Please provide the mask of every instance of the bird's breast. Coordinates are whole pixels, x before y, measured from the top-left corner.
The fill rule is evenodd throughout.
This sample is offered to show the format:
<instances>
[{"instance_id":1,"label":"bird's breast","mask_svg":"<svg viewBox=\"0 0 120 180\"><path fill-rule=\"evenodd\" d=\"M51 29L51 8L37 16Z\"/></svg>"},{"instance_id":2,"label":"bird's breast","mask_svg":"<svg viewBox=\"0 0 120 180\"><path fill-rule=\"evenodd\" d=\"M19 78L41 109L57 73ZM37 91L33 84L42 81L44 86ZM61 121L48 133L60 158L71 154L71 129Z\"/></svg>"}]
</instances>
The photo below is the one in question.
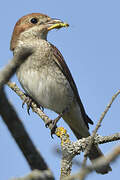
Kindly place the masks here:
<instances>
[{"instance_id":1,"label":"bird's breast","mask_svg":"<svg viewBox=\"0 0 120 180\"><path fill-rule=\"evenodd\" d=\"M48 62L50 63L42 64L37 62L37 64L36 65L31 63L33 61L26 61L25 64L22 64L17 73L18 78L22 86L26 92L28 94L39 104L46 108L50 109L58 113L60 113L68 106L70 105L73 100L74 97L73 92L68 81L59 68L54 62L55 61Z\"/></svg>"}]
</instances>

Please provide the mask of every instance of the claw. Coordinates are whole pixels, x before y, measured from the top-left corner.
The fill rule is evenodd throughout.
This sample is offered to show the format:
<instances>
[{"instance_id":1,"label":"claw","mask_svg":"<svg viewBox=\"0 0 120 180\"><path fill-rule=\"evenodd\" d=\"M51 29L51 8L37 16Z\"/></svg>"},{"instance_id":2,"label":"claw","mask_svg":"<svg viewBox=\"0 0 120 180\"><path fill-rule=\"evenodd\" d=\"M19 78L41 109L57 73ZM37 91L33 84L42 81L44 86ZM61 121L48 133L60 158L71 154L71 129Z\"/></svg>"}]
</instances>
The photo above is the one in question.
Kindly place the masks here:
<instances>
[{"instance_id":1,"label":"claw","mask_svg":"<svg viewBox=\"0 0 120 180\"><path fill-rule=\"evenodd\" d=\"M53 139L53 133L54 135L57 127L57 123L63 115L69 111L69 107L67 107L63 112L59 114L59 115L56 119L52 120L48 120L48 122L46 122L45 126L47 129L49 125L51 130L51 136ZM52 126L50 126L50 125L51 125Z\"/></svg>"},{"instance_id":2,"label":"claw","mask_svg":"<svg viewBox=\"0 0 120 180\"><path fill-rule=\"evenodd\" d=\"M27 111L30 116L30 111L29 113L30 109L30 106L27 105Z\"/></svg>"},{"instance_id":3,"label":"claw","mask_svg":"<svg viewBox=\"0 0 120 180\"><path fill-rule=\"evenodd\" d=\"M24 108L24 105L26 102L27 106L27 111L30 116L30 111L29 113L31 105L31 104L34 100L27 94L26 95L25 93L26 97L22 104L22 108ZM44 107L40 105L39 105L35 102L40 109L44 112Z\"/></svg>"},{"instance_id":4,"label":"claw","mask_svg":"<svg viewBox=\"0 0 120 180\"><path fill-rule=\"evenodd\" d=\"M22 108L24 108L24 106L25 102L22 103Z\"/></svg>"},{"instance_id":5,"label":"claw","mask_svg":"<svg viewBox=\"0 0 120 180\"><path fill-rule=\"evenodd\" d=\"M47 120L49 121L45 123L45 127L48 128L49 125L52 124L52 120Z\"/></svg>"},{"instance_id":6,"label":"claw","mask_svg":"<svg viewBox=\"0 0 120 180\"><path fill-rule=\"evenodd\" d=\"M69 107L67 107L63 112L59 114L59 115L56 119L52 120L50 120L50 121L46 123L46 127L47 127L51 124L49 123L53 124L51 126L51 136L53 139L53 133L54 135L57 127L57 123L63 115L69 111Z\"/></svg>"},{"instance_id":7,"label":"claw","mask_svg":"<svg viewBox=\"0 0 120 180\"><path fill-rule=\"evenodd\" d=\"M22 108L23 108L25 103L27 104L27 111L30 116L30 112L29 112L31 105L32 101L31 96L30 98L27 94L26 97L22 104Z\"/></svg>"},{"instance_id":8,"label":"claw","mask_svg":"<svg viewBox=\"0 0 120 180\"><path fill-rule=\"evenodd\" d=\"M50 126L51 132L51 136L53 139L53 134L55 134L55 131L57 127L56 122L55 120L57 119L53 120L49 120L45 125L45 126L47 129L49 125Z\"/></svg>"},{"instance_id":9,"label":"claw","mask_svg":"<svg viewBox=\"0 0 120 180\"><path fill-rule=\"evenodd\" d=\"M47 129L49 125L51 125L50 130L51 128L51 136L53 139L53 133L54 135L57 127L57 123L62 116L64 114L61 113L57 118L53 120L49 120L45 125L45 126Z\"/></svg>"},{"instance_id":10,"label":"claw","mask_svg":"<svg viewBox=\"0 0 120 180\"><path fill-rule=\"evenodd\" d=\"M57 127L57 126L58 125L54 124L51 130L51 136L53 139L53 133L54 135Z\"/></svg>"},{"instance_id":11,"label":"claw","mask_svg":"<svg viewBox=\"0 0 120 180\"><path fill-rule=\"evenodd\" d=\"M44 112L44 107L40 105L39 104L39 108L42 109L40 110Z\"/></svg>"}]
</instances>

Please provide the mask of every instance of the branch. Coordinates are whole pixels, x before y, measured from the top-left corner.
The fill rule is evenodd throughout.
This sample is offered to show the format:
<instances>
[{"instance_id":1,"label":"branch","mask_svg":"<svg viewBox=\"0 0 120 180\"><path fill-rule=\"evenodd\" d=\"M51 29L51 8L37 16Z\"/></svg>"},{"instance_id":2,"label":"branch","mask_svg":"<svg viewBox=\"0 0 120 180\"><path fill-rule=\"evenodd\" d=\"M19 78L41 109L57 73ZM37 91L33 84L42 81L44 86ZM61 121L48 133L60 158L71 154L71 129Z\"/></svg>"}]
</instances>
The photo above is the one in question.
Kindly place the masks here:
<instances>
[{"instance_id":1,"label":"branch","mask_svg":"<svg viewBox=\"0 0 120 180\"><path fill-rule=\"evenodd\" d=\"M0 88L2 88L5 83L8 82L11 77L16 71L17 69L28 57L29 56L33 53L33 49L29 48L22 47L18 52L18 54L14 56L12 60L8 63L4 69L0 71Z\"/></svg>"},{"instance_id":2,"label":"branch","mask_svg":"<svg viewBox=\"0 0 120 180\"><path fill-rule=\"evenodd\" d=\"M61 138L62 159L61 164L61 178L69 176L71 172L72 162L73 158L82 151L86 151L86 150L90 143L92 138L92 143L96 144L100 144L109 142L113 141L120 140L120 133L113 134L112 136L100 136L96 135L97 130L100 125L101 122L111 105L114 100L120 92L119 90L118 93L116 93L102 115L96 129L95 130L93 135L89 137L85 138L83 138L75 142L71 142L69 139L69 136L66 131L62 128L57 128L55 133L56 133L57 136ZM37 113L46 124L50 119L33 101L31 105L33 111ZM23 101L26 99L26 95L17 87L15 83L8 82L7 84ZM51 124L49 124L49 128L51 131ZM85 167L85 164L84 165Z\"/></svg>"},{"instance_id":3,"label":"branch","mask_svg":"<svg viewBox=\"0 0 120 180\"><path fill-rule=\"evenodd\" d=\"M86 163L87 159L87 157L91 148L94 141L94 138L98 130L99 129L104 118L110 108L112 104L116 98L120 93L120 90L117 90L119 91L115 94L113 96L110 102L106 107L99 120L96 126L94 131L93 132L91 136L91 139L84 153L84 158L82 166L84 167Z\"/></svg>"},{"instance_id":4,"label":"branch","mask_svg":"<svg viewBox=\"0 0 120 180\"><path fill-rule=\"evenodd\" d=\"M95 160L94 164L90 165L91 166L86 166L83 168L82 168L80 172L71 176L64 178L64 180L74 180L78 179L80 180L84 180L87 175L91 172L108 164L115 161L118 157L120 154L120 146L119 146L115 148L114 149L111 153L110 153L103 157L101 157L96 160Z\"/></svg>"},{"instance_id":5,"label":"branch","mask_svg":"<svg viewBox=\"0 0 120 180\"><path fill-rule=\"evenodd\" d=\"M3 120L6 124L11 134L24 155L29 165L32 170L36 169L44 171L44 173L47 172L47 174L51 175L51 178L48 178L52 180L54 179L52 173L48 167L44 160L32 142L21 121L18 116L13 107L8 100L5 93L4 94L3 85L8 82L11 77L16 71L19 66L34 52L34 47L25 47L23 46L19 48L17 52L17 55L14 55L13 59L7 64L5 68L0 71L0 115L1 115Z\"/></svg>"},{"instance_id":6,"label":"branch","mask_svg":"<svg viewBox=\"0 0 120 180\"><path fill-rule=\"evenodd\" d=\"M48 170L48 167L46 163L38 151L35 146L32 142L22 123L18 116L13 107L8 100L2 88L0 91L0 115L1 115L3 120L7 126L11 134L24 155L29 165L32 170L34 169L43 170Z\"/></svg>"},{"instance_id":7,"label":"branch","mask_svg":"<svg viewBox=\"0 0 120 180\"><path fill-rule=\"evenodd\" d=\"M62 179L70 175L71 171L72 163L73 158L77 155L80 154L81 151L85 151L87 146L88 146L90 141L92 137L90 135L89 137L80 139L75 142L71 142L68 135L66 130L63 128L59 127L58 129L57 127L56 134L59 138L60 136L61 142L62 157L61 164L61 179ZM120 140L120 133L117 133L110 136L102 136L96 135L94 138L94 145L106 143L113 141ZM92 167L97 167L94 165L92 165ZM84 169L86 166L83 167L83 168ZM104 160L104 157L103 158Z\"/></svg>"},{"instance_id":8,"label":"branch","mask_svg":"<svg viewBox=\"0 0 120 180\"><path fill-rule=\"evenodd\" d=\"M66 130L64 128L60 127L58 129L57 127L56 134L59 138L60 136L61 142L62 157L61 164L61 174L60 178L61 180L65 177L69 176L71 172L72 164L72 160L74 156L73 152L72 154L73 150L73 147Z\"/></svg>"},{"instance_id":9,"label":"branch","mask_svg":"<svg viewBox=\"0 0 120 180\"><path fill-rule=\"evenodd\" d=\"M10 180L54 180L54 178L50 170L38 171L40 170L33 170L30 174L26 176L21 178L15 178Z\"/></svg>"},{"instance_id":10,"label":"branch","mask_svg":"<svg viewBox=\"0 0 120 180\"><path fill-rule=\"evenodd\" d=\"M38 115L44 122L46 124L51 121L52 121L39 107L36 103L32 101L31 106L32 110L36 113L38 114ZM15 83L9 82L6 84L21 98L24 102L27 96L19 89ZM51 123L49 123L48 126L48 127L51 131L53 127Z\"/></svg>"}]
</instances>

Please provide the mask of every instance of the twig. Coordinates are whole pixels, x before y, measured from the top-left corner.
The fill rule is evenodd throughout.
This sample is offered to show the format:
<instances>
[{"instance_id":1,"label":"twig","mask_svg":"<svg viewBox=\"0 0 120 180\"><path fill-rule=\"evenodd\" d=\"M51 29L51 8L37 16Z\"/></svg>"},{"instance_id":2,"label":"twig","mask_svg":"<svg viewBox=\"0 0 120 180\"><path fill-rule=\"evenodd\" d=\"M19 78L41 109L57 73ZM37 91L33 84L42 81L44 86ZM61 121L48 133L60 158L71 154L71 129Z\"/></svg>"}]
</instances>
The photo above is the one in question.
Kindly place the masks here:
<instances>
[{"instance_id":1,"label":"twig","mask_svg":"<svg viewBox=\"0 0 120 180\"><path fill-rule=\"evenodd\" d=\"M71 142L71 146L68 147L65 147L69 149L71 147L71 152L74 156L74 154L76 155L80 153L80 151L85 151L85 150L89 143L91 139L91 136L88 136L90 137L80 139L74 142ZM94 140L94 145L103 144L116 141L120 140L120 133L116 133L108 136L105 136L95 135ZM54 152L60 155L63 153L60 151L56 152L56 151ZM59 129L58 127L57 129Z\"/></svg>"},{"instance_id":2,"label":"twig","mask_svg":"<svg viewBox=\"0 0 120 180\"><path fill-rule=\"evenodd\" d=\"M52 120L39 108L39 106L34 102L32 102L31 105L32 110L39 115L44 122L46 124ZM9 82L7 84L20 98L24 101L26 99L26 95L19 89L15 83ZM52 124L50 124L52 123L48 124L48 127L51 131L52 129Z\"/></svg>"},{"instance_id":3,"label":"twig","mask_svg":"<svg viewBox=\"0 0 120 180\"><path fill-rule=\"evenodd\" d=\"M101 157L96 160L95 160L94 164L88 166L84 166L84 168L82 168L80 172L71 176L64 178L64 180L74 180L78 179L80 180L84 180L85 178L88 174L96 169L101 168L101 167L106 165L110 163L115 161L116 159L120 154L120 146L119 146L115 148L114 149L111 153L110 153L104 157Z\"/></svg>"},{"instance_id":4,"label":"twig","mask_svg":"<svg viewBox=\"0 0 120 180\"><path fill-rule=\"evenodd\" d=\"M64 177L69 175L71 171L72 164L72 160L74 157L74 156L78 154L82 151L86 151L86 149L89 145L89 143L91 140L92 137L94 141L94 144L100 144L109 142L117 140L120 140L120 133L117 133L111 136L97 136L96 133L97 132L95 129L94 133L96 134L93 134L94 136L81 139L73 143L72 143L69 141L63 140L65 139L62 137L66 137L64 133L63 135L62 133L61 139L62 143L61 144L62 153L61 170L61 180ZM41 118L46 123L51 120L33 101L31 105L33 111L37 113ZM8 85L23 101L26 97L26 95L17 87L15 83L7 82ZM112 102L111 101L107 107L107 110L105 110L100 119L100 123L104 117L110 107L113 101L113 97L112 100ZM58 134L57 133L59 128L57 128L56 134L58 137ZM115 100L115 98L119 93L116 94L114 98ZM49 124L49 128L51 131L51 127ZM63 131L61 132L63 133ZM98 129L98 126L97 127ZM84 165L85 167L85 164Z\"/></svg>"},{"instance_id":5,"label":"twig","mask_svg":"<svg viewBox=\"0 0 120 180\"><path fill-rule=\"evenodd\" d=\"M91 139L88 146L87 147L84 153L83 168L85 166L87 159L87 157L92 146L94 139L95 136L97 132L101 125L102 121L110 108L113 102L120 93L120 89L116 94L114 94L110 102L106 107L105 111L102 113L100 118L96 126L94 131L93 132L91 136Z\"/></svg>"}]
</instances>

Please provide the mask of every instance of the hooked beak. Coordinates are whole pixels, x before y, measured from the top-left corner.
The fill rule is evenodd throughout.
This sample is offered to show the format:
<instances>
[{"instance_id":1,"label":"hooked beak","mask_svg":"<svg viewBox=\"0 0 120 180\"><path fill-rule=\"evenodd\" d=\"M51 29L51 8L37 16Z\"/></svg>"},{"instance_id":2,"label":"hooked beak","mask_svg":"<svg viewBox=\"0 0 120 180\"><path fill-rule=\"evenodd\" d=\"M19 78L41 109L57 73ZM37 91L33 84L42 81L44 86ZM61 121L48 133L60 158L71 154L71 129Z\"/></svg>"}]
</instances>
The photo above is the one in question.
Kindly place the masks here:
<instances>
[{"instance_id":1,"label":"hooked beak","mask_svg":"<svg viewBox=\"0 0 120 180\"><path fill-rule=\"evenodd\" d=\"M61 21L61 20L56 19L52 19L48 22L48 26L47 30L49 31L53 29L59 29L63 27L67 27L70 25L66 23Z\"/></svg>"}]
</instances>

